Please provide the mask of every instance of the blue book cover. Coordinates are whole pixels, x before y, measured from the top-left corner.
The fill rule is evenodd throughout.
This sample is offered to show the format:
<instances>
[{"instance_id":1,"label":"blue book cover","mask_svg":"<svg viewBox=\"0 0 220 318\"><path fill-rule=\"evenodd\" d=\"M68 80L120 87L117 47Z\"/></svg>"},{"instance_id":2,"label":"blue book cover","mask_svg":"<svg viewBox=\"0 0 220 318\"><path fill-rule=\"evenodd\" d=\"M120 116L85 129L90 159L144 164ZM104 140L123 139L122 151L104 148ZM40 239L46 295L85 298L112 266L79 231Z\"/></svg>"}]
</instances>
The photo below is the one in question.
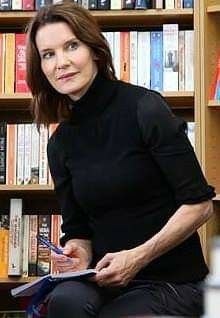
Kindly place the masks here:
<instances>
[{"instance_id":1,"label":"blue book cover","mask_svg":"<svg viewBox=\"0 0 220 318\"><path fill-rule=\"evenodd\" d=\"M161 31L152 31L151 34L151 66L150 64L151 72L151 88L152 90L161 91L163 90L163 32Z\"/></svg>"},{"instance_id":2,"label":"blue book cover","mask_svg":"<svg viewBox=\"0 0 220 318\"><path fill-rule=\"evenodd\" d=\"M183 0L183 8L193 8L194 5L193 0Z\"/></svg>"},{"instance_id":3,"label":"blue book cover","mask_svg":"<svg viewBox=\"0 0 220 318\"><path fill-rule=\"evenodd\" d=\"M151 5L151 1L149 0L136 0L135 3L135 9L148 9L152 7Z\"/></svg>"}]
</instances>

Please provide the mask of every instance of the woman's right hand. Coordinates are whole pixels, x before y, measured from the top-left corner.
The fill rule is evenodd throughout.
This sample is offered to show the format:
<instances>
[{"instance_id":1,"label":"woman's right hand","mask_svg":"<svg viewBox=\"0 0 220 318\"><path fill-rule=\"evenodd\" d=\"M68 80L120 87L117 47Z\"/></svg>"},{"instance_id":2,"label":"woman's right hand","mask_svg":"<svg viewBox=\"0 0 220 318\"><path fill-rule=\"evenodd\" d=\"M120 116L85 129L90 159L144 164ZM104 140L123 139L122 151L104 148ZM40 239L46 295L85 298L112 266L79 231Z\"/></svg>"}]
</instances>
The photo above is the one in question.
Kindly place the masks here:
<instances>
[{"instance_id":1,"label":"woman's right hand","mask_svg":"<svg viewBox=\"0 0 220 318\"><path fill-rule=\"evenodd\" d=\"M63 273L64 272L77 271L87 269L89 264L89 259L87 251L85 248L74 242L70 241L71 242L67 242L67 243L63 249L63 254L59 254L51 253L51 258L53 263L54 269L54 271Z\"/></svg>"}]
</instances>

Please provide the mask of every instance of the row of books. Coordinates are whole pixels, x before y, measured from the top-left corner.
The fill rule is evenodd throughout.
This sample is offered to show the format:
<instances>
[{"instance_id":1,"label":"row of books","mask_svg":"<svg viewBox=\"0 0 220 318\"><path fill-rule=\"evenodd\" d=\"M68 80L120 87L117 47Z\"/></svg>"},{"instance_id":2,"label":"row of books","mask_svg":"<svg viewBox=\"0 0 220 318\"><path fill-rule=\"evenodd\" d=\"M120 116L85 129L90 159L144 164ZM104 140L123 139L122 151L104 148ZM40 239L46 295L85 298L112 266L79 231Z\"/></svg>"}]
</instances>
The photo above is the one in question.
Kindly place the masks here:
<instances>
[{"instance_id":1,"label":"row of books","mask_svg":"<svg viewBox=\"0 0 220 318\"><path fill-rule=\"evenodd\" d=\"M48 239L58 246L59 244L59 239L61 235L60 225L61 227L61 216L57 214L22 215L22 199L10 199L10 210L9 214L5 215L4 214L0 215L0 278L4 278L10 276L21 276L25 277L32 276L43 276L50 273L54 273L55 271L53 264L51 264L50 255L50 250L37 240L37 235L40 235Z\"/></svg>"},{"instance_id":2,"label":"row of books","mask_svg":"<svg viewBox=\"0 0 220 318\"><path fill-rule=\"evenodd\" d=\"M134 0L72 0L87 9L92 10L112 10L133 9L137 10L142 9L148 9L153 8L160 9L189 8L193 8L193 0ZM42 7L49 4L58 2L60 1L54 0L0 0L0 11L21 10L27 10L29 11L38 10Z\"/></svg>"},{"instance_id":3,"label":"row of books","mask_svg":"<svg viewBox=\"0 0 220 318\"><path fill-rule=\"evenodd\" d=\"M213 80L211 84L211 88L210 97L211 100L216 100L220 101L220 53L217 59L217 63L214 74Z\"/></svg>"},{"instance_id":4,"label":"row of books","mask_svg":"<svg viewBox=\"0 0 220 318\"><path fill-rule=\"evenodd\" d=\"M51 124L48 129L42 125L39 132L35 124L8 124L2 121L0 124L0 184L14 185L31 184L38 184L43 185L52 184L51 177L49 171L47 157L47 146L48 138L52 135L58 124Z\"/></svg>"},{"instance_id":5,"label":"row of books","mask_svg":"<svg viewBox=\"0 0 220 318\"><path fill-rule=\"evenodd\" d=\"M163 24L163 31L143 31L103 32L109 44L112 54L116 71L117 78L148 88L161 91L194 91L194 65L193 61L194 55L194 31L190 30L179 30L178 24ZM25 34L6 33L0 35L0 93L11 94L15 92L28 92L29 90L25 80L26 76L25 51Z\"/></svg>"},{"instance_id":6,"label":"row of books","mask_svg":"<svg viewBox=\"0 0 220 318\"><path fill-rule=\"evenodd\" d=\"M158 91L194 91L194 30L179 30L178 24L163 24L163 31L154 31L108 32L103 32L109 44L112 54L117 77L125 81Z\"/></svg>"}]
</instances>

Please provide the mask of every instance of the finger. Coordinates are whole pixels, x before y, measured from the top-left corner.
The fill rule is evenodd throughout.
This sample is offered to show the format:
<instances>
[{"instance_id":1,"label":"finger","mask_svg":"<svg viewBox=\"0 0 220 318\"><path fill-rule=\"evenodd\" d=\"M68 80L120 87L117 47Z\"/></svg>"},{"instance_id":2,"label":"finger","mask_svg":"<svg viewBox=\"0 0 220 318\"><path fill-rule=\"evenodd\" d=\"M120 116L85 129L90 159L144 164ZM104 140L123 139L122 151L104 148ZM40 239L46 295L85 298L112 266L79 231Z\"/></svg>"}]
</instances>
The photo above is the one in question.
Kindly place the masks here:
<instances>
[{"instance_id":1,"label":"finger","mask_svg":"<svg viewBox=\"0 0 220 318\"><path fill-rule=\"evenodd\" d=\"M95 269L98 271L99 271L104 268L108 267L110 264L111 260L109 256L104 256L104 258L100 260L97 264Z\"/></svg>"}]
</instances>

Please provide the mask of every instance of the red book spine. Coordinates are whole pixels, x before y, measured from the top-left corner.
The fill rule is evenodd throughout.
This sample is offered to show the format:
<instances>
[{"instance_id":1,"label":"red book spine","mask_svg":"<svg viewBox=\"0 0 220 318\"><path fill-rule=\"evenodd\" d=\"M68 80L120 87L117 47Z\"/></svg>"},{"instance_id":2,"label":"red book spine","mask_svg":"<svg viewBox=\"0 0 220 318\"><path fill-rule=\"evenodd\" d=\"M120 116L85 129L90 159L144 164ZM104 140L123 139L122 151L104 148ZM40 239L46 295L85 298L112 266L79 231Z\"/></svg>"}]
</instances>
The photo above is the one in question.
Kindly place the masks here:
<instances>
[{"instance_id":1,"label":"red book spine","mask_svg":"<svg viewBox=\"0 0 220 318\"><path fill-rule=\"evenodd\" d=\"M21 93L29 92L29 89L26 82L26 56L25 58L26 52L26 47L25 43L26 39L26 34L16 34L16 54L15 73L16 71L15 78L15 92L23 92Z\"/></svg>"},{"instance_id":2,"label":"red book spine","mask_svg":"<svg viewBox=\"0 0 220 318\"><path fill-rule=\"evenodd\" d=\"M35 9L34 0L23 0L22 3L22 10L27 11L34 11Z\"/></svg>"}]
</instances>

